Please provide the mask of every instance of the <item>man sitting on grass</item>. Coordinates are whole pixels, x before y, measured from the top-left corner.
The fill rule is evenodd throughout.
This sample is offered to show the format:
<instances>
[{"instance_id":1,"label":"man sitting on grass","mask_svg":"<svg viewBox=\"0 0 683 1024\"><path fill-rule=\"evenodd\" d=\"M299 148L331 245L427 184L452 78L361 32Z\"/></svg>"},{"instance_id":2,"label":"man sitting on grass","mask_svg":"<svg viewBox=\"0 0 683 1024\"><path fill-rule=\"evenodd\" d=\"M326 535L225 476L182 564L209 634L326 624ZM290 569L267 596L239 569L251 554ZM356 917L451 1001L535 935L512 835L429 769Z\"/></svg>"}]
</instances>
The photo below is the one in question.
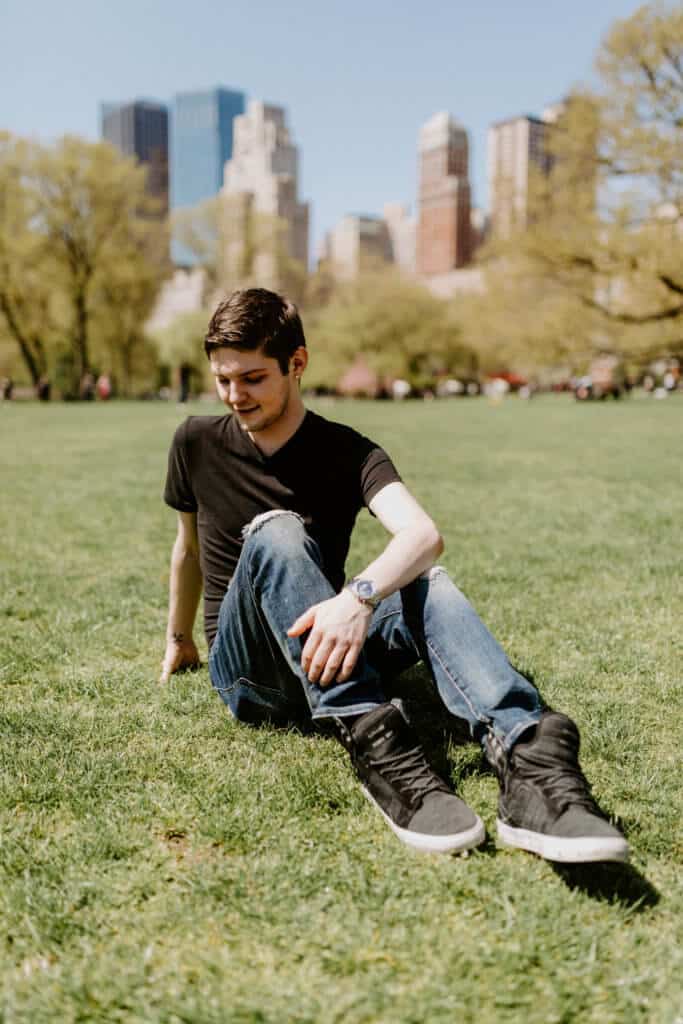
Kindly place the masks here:
<instances>
[{"instance_id":1,"label":"man sitting on grass","mask_svg":"<svg viewBox=\"0 0 683 1024\"><path fill-rule=\"evenodd\" d=\"M180 514L171 563L169 620L161 680L199 661L192 630L203 580L205 625L212 683L235 717L244 723L328 722L345 745L365 792L400 839L411 846L429 852L461 851L479 845L486 835L482 821L431 768L399 703L391 701L392 681L405 669L422 659L449 714L465 720L498 775L501 787L497 828L502 842L563 862L626 860L628 844L597 807L578 763L579 737L576 725L563 714L544 710L537 690L511 666L503 651L442 567L434 565L444 546L435 524L406 488L386 451L355 431L304 409L299 386L308 358L302 324L294 304L263 288L237 291L216 309L204 344L220 397L233 415L190 417L176 431L170 452L164 500ZM385 550L358 577L345 584L344 566L357 513L366 505L391 535Z\"/></svg>"}]
</instances>

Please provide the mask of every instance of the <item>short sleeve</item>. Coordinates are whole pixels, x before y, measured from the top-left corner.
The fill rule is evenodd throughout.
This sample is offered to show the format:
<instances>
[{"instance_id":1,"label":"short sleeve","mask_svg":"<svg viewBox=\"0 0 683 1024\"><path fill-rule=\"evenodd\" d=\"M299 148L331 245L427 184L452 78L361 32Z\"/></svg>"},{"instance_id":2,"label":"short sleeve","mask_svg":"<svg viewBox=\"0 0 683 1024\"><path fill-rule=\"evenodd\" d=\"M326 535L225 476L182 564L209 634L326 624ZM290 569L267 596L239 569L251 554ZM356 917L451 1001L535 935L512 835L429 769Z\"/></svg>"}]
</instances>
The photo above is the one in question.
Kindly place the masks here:
<instances>
[{"instance_id":1,"label":"short sleeve","mask_svg":"<svg viewBox=\"0 0 683 1024\"><path fill-rule=\"evenodd\" d=\"M192 486L188 455L188 431L190 420L188 419L178 427L174 435L169 453L167 473L164 494L164 501L171 507L182 512L196 512L197 504Z\"/></svg>"},{"instance_id":2,"label":"short sleeve","mask_svg":"<svg viewBox=\"0 0 683 1024\"><path fill-rule=\"evenodd\" d=\"M363 462L361 468L361 491L363 502L367 507L378 492L391 482L401 482L401 478L388 454L378 446L374 446Z\"/></svg>"}]
</instances>

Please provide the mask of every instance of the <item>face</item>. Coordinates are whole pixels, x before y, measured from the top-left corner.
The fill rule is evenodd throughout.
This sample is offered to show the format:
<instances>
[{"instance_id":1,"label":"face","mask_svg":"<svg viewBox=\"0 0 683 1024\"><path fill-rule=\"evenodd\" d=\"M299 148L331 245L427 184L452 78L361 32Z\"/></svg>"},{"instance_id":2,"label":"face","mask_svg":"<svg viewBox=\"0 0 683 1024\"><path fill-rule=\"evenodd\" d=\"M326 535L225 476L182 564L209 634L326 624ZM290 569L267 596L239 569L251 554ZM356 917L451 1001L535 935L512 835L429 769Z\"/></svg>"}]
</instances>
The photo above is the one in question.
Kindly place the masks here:
<instances>
[{"instance_id":1,"label":"face","mask_svg":"<svg viewBox=\"0 0 683 1024\"><path fill-rule=\"evenodd\" d=\"M222 402L232 408L243 428L251 433L267 430L286 416L291 407L292 400L298 400L298 379L305 366L306 358L305 349L298 349L290 360L288 374L283 374L276 359L264 355L262 350L244 352L228 347L222 347L210 353L210 366L216 380L218 394Z\"/></svg>"}]
</instances>

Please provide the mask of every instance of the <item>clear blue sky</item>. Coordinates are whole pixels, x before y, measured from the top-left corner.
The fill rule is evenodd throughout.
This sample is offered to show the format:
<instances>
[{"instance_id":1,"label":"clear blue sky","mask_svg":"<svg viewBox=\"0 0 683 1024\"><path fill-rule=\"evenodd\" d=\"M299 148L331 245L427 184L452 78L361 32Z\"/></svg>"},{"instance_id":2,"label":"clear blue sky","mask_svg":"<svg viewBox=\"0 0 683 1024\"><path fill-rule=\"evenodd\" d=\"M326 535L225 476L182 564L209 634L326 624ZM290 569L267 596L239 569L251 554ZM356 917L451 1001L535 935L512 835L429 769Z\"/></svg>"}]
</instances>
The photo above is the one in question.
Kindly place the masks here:
<instances>
[{"instance_id":1,"label":"clear blue sky","mask_svg":"<svg viewBox=\"0 0 683 1024\"><path fill-rule=\"evenodd\" d=\"M448 109L470 131L471 173L475 204L486 206L486 129L490 122L521 113L538 113L574 85L590 79L594 54L605 31L614 19L627 17L641 5L635 0L439 0L419 3L402 0L305 0L289 3L263 0L0 0L0 128L50 141L66 132L97 139L99 101L142 97L169 100L175 92L222 84L244 90L249 96L285 105L302 160L302 195L313 203L313 243L346 212L379 213L385 200L416 204L416 138L420 125L436 111Z\"/></svg>"}]
</instances>

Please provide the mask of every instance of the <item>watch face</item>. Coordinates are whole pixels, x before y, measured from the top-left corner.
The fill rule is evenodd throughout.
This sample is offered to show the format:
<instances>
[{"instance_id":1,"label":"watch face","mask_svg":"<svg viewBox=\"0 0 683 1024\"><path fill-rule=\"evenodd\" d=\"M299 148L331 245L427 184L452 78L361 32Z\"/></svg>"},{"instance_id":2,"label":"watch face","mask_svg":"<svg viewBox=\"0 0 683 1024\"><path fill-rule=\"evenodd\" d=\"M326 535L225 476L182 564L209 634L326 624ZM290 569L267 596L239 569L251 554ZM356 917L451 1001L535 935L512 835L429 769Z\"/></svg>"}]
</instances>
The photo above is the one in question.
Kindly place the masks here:
<instances>
[{"instance_id":1,"label":"watch face","mask_svg":"<svg viewBox=\"0 0 683 1024\"><path fill-rule=\"evenodd\" d=\"M358 595L363 599L371 599L374 595L374 586L369 580L357 580L356 586Z\"/></svg>"}]
</instances>

